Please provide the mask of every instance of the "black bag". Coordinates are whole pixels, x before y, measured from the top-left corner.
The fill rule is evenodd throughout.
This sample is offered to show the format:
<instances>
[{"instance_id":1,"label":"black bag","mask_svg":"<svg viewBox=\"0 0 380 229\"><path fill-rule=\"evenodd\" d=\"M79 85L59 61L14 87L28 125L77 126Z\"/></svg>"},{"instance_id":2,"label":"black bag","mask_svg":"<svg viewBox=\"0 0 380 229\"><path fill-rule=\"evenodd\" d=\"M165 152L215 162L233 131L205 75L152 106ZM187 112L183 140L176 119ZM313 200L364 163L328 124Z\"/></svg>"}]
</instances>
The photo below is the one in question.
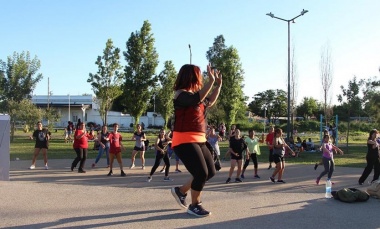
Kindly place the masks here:
<instances>
[{"instance_id":1,"label":"black bag","mask_svg":"<svg viewBox=\"0 0 380 229\"><path fill-rule=\"evenodd\" d=\"M358 202L364 202L368 200L370 196L367 192L354 188L345 188L338 191L333 191L332 194L334 198L334 199L339 200L343 202L349 203Z\"/></svg>"}]
</instances>

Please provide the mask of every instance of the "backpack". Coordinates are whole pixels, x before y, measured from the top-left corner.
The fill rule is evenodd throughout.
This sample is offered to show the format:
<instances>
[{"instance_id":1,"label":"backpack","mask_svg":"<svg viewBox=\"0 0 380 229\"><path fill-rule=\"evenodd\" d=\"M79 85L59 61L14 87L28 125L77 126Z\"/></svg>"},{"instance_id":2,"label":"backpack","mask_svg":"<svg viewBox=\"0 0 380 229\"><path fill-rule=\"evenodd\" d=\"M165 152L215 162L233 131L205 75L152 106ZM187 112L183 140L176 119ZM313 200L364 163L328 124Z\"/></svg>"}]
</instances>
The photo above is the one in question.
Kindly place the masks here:
<instances>
[{"instance_id":1,"label":"backpack","mask_svg":"<svg viewBox=\"0 0 380 229\"><path fill-rule=\"evenodd\" d=\"M368 192L370 196L372 196L376 198L380 198L380 180L377 180L373 182L372 183L367 189L367 193Z\"/></svg>"},{"instance_id":2,"label":"backpack","mask_svg":"<svg viewBox=\"0 0 380 229\"><path fill-rule=\"evenodd\" d=\"M339 200L343 202L349 203L358 202L364 202L368 200L370 196L369 195L367 192L354 188L344 188L338 191L333 191L332 194L334 198L334 199Z\"/></svg>"}]
</instances>

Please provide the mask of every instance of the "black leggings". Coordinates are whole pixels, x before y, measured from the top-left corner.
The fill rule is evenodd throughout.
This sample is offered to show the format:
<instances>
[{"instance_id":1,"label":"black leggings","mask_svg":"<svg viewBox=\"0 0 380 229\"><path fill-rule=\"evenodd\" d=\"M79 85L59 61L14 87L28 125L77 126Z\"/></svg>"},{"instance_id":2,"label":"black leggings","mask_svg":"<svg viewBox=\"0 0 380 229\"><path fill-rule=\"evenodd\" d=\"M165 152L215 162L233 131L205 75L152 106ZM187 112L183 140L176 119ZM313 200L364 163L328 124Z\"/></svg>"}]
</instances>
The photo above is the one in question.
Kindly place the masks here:
<instances>
[{"instance_id":1,"label":"black leggings","mask_svg":"<svg viewBox=\"0 0 380 229\"><path fill-rule=\"evenodd\" d=\"M321 179L324 175L328 174L328 179L332 179L331 178L335 168L335 165L334 160L328 158L322 157L323 165L324 163L324 168L325 170L319 175L319 179Z\"/></svg>"},{"instance_id":2,"label":"black leggings","mask_svg":"<svg viewBox=\"0 0 380 229\"><path fill-rule=\"evenodd\" d=\"M210 179L214 176L216 172L214 163L213 158L205 143L185 143L174 147L174 151L176 154L193 177L193 180L191 185L191 189L198 191L202 191L206 181Z\"/></svg>"},{"instance_id":3,"label":"black leggings","mask_svg":"<svg viewBox=\"0 0 380 229\"><path fill-rule=\"evenodd\" d=\"M364 182L370 174L372 172L372 168L374 170L374 174L372 182L379 179L380 171L380 166L379 157L376 155L367 155L366 157L367 165L364 170L361 177L359 179L359 183L364 183Z\"/></svg>"},{"instance_id":4,"label":"black leggings","mask_svg":"<svg viewBox=\"0 0 380 229\"><path fill-rule=\"evenodd\" d=\"M257 170L258 166L257 157L256 153L252 153L250 154L250 158L251 158L254 165L254 169L255 167ZM251 159L246 159L244 164L243 169L244 170L248 167L250 160Z\"/></svg>"},{"instance_id":5,"label":"black leggings","mask_svg":"<svg viewBox=\"0 0 380 229\"><path fill-rule=\"evenodd\" d=\"M76 148L74 149L77 155L77 156L74 160L72 164L73 167L76 167L78 163L79 162L80 162L80 166L79 166L78 170L83 170L85 162L87 157L88 149L86 148Z\"/></svg>"},{"instance_id":6,"label":"black leggings","mask_svg":"<svg viewBox=\"0 0 380 229\"><path fill-rule=\"evenodd\" d=\"M169 156L168 158L168 153L161 154L160 152L156 152L155 162L154 165L151 170L150 175L151 176L153 175L156 170L159 166L161 162L162 158L163 159L166 166L165 167L165 176L168 176L170 165Z\"/></svg>"},{"instance_id":7,"label":"black leggings","mask_svg":"<svg viewBox=\"0 0 380 229\"><path fill-rule=\"evenodd\" d=\"M269 152L269 163L270 163L274 162L273 155L273 149L270 149Z\"/></svg>"}]
</instances>

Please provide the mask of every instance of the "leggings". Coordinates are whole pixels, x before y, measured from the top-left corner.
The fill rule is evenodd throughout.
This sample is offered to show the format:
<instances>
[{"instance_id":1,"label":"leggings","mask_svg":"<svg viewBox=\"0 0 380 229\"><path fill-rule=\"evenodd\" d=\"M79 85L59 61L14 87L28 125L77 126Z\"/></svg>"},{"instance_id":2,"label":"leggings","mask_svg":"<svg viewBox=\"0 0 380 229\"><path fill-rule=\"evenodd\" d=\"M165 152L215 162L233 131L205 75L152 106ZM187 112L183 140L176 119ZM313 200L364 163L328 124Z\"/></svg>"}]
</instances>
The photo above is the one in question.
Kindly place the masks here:
<instances>
[{"instance_id":1,"label":"leggings","mask_svg":"<svg viewBox=\"0 0 380 229\"><path fill-rule=\"evenodd\" d=\"M174 147L174 150L186 168L193 177L193 180L191 185L191 189L198 191L202 191L206 181L207 181L214 176L216 172L214 163L213 158L205 143L185 143Z\"/></svg>"},{"instance_id":2,"label":"leggings","mask_svg":"<svg viewBox=\"0 0 380 229\"><path fill-rule=\"evenodd\" d=\"M364 182L370 174L372 172L372 168L374 170L374 174L372 182L379 179L380 171L380 166L379 157L376 155L368 155L368 153L366 157L367 165L364 170L361 177L359 179L359 183L364 183Z\"/></svg>"},{"instance_id":3,"label":"leggings","mask_svg":"<svg viewBox=\"0 0 380 229\"><path fill-rule=\"evenodd\" d=\"M169 156L168 158L168 153L163 154L159 152L156 152L155 162L154 165L151 170L150 175L151 176L152 176L160 164L162 159L163 159L166 166L165 167L165 175L167 178L169 171L170 165Z\"/></svg>"},{"instance_id":4,"label":"leggings","mask_svg":"<svg viewBox=\"0 0 380 229\"><path fill-rule=\"evenodd\" d=\"M79 161L80 163L79 170L83 170L83 169L87 156L88 149L86 148L76 148L74 149L77 155L77 156L74 160L72 164L74 168L75 167L76 167Z\"/></svg>"},{"instance_id":5,"label":"leggings","mask_svg":"<svg viewBox=\"0 0 380 229\"><path fill-rule=\"evenodd\" d=\"M273 149L270 149L269 152L269 163L270 163L274 162L273 157Z\"/></svg>"},{"instance_id":6,"label":"leggings","mask_svg":"<svg viewBox=\"0 0 380 229\"><path fill-rule=\"evenodd\" d=\"M335 164L333 159L329 158L322 157L323 164L325 169L319 176L319 179L321 179L324 175L328 173L328 179L331 179L333 173L335 168Z\"/></svg>"},{"instance_id":7,"label":"leggings","mask_svg":"<svg viewBox=\"0 0 380 229\"><path fill-rule=\"evenodd\" d=\"M258 168L257 156L256 153L252 153L250 154L250 158L251 158L254 165L254 168ZM244 164L243 169L244 170L248 167L250 160L248 159L246 159Z\"/></svg>"}]
</instances>

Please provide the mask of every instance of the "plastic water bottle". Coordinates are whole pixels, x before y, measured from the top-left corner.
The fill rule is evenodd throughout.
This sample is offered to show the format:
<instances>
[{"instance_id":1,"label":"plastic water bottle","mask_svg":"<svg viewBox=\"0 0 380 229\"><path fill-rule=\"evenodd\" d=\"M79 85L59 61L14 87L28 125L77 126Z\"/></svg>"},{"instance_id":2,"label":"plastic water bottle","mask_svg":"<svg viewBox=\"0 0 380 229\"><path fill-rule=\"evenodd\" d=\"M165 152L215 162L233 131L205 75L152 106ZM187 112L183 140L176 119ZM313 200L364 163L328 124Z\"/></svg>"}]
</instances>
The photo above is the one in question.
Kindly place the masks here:
<instances>
[{"instance_id":1,"label":"plastic water bottle","mask_svg":"<svg viewBox=\"0 0 380 229\"><path fill-rule=\"evenodd\" d=\"M326 182L326 189L325 198L332 198L331 192L331 188L332 184L330 180L328 179Z\"/></svg>"}]
</instances>

